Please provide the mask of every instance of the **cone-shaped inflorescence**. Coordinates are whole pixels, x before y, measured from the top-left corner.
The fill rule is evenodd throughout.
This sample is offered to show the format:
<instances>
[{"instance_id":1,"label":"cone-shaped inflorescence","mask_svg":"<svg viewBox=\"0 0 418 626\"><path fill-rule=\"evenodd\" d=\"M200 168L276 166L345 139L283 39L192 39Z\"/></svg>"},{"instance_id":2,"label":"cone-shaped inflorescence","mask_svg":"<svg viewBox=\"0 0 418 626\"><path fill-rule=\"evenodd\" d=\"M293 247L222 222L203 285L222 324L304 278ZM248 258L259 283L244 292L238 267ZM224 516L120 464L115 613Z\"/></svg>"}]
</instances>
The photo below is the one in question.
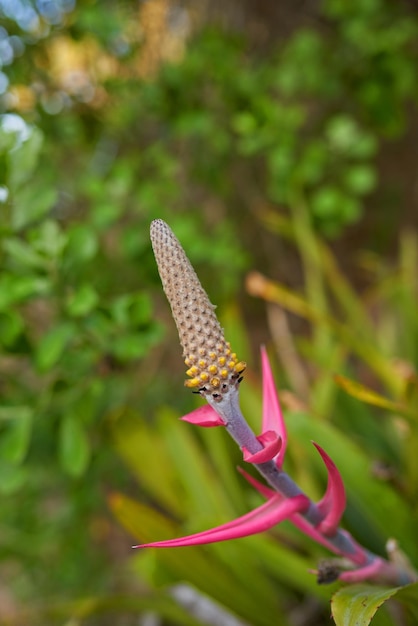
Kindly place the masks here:
<instances>
[{"instance_id":1,"label":"cone-shaped inflorescence","mask_svg":"<svg viewBox=\"0 0 418 626\"><path fill-rule=\"evenodd\" d=\"M181 245L169 226L162 219L155 219L151 225L151 240L164 290L169 301L177 327L187 369L187 374L191 378L185 381L186 386L205 396L210 395L215 402L220 402L224 394L237 385L246 366L243 362L238 361L236 354L231 352L230 344L225 340L223 331L215 314L215 308L211 303Z\"/></svg>"},{"instance_id":2,"label":"cone-shaped inflorescence","mask_svg":"<svg viewBox=\"0 0 418 626\"><path fill-rule=\"evenodd\" d=\"M144 545L159 547L197 545L241 537L266 530L287 518L303 532L344 559L331 569L327 566L319 568L318 577L319 582L330 582L336 578L350 582L372 579L397 584L404 584L417 580L417 574L411 569L392 560L388 561L362 547L339 525L345 506L345 492L342 479L335 465L322 448L315 444L328 469L328 485L325 495L319 503L314 503L282 468L287 440L286 431L267 354L262 351L263 389L263 422L261 435L257 438L242 414L239 404L238 386L246 364L238 361L226 340L211 304L179 242L165 222L159 219L151 223L151 239L164 289L170 303L179 334L190 379L184 384L204 396L209 406L199 407L182 419L204 427L223 426L242 449L245 461L253 464L271 486L262 485L250 476L249 481L267 498L267 502L251 512L221 526L185 537ZM352 569L343 571L349 562Z\"/></svg>"}]
</instances>

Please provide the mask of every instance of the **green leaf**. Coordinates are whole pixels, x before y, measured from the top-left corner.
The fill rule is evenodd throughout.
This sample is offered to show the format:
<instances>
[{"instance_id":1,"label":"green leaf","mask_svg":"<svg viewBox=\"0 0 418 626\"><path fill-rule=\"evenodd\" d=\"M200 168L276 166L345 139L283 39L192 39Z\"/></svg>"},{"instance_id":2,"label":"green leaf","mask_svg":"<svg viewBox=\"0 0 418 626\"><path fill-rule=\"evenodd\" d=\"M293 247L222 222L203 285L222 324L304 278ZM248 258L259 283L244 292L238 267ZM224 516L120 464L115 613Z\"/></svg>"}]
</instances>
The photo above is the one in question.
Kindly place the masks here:
<instances>
[{"instance_id":1,"label":"green leaf","mask_svg":"<svg viewBox=\"0 0 418 626\"><path fill-rule=\"evenodd\" d=\"M312 141L305 148L295 168L295 174L302 185L307 183L312 184L318 183L325 170L327 159L327 148L324 142L316 141Z\"/></svg>"},{"instance_id":2,"label":"green leaf","mask_svg":"<svg viewBox=\"0 0 418 626\"><path fill-rule=\"evenodd\" d=\"M40 268L44 267L44 261L40 255L34 250L34 248L25 241L16 237L11 237L3 241L3 250L19 265L26 268Z\"/></svg>"},{"instance_id":3,"label":"green leaf","mask_svg":"<svg viewBox=\"0 0 418 626\"><path fill-rule=\"evenodd\" d=\"M37 182L20 188L13 194L13 206L11 216L11 224L14 231L18 231L45 216L50 210L57 200L57 190L50 186L45 186L45 182Z\"/></svg>"},{"instance_id":4,"label":"green leaf","mask_svg":"<svg viewBox=\"0 0 418 626\"><path fill-rule=\"evenodd\" d=\"M94 257L98 248L98 242L96 234L90 226L83 224L76 224L67 232L67 241L65 251L65 258L68 263L82 263L88 261Z\"/></svg>"},{"instance_id":5,"label":"green leaf","mask_svg":"<svg viewBox=\"0 0 418 626\"><path fill-rule=\"evenodd\" d=\"M90 222L93 228L99 231L109 228L118 218L121 212L121 209L117 202L111 201L109 199L105 199L92 207L90 217Z\"/></svg>"},{"instance_id":6,"label":"green leaf","mask_svg":"<svg viewBox=\"0 0 418 626\"><path fill-rule=\"evenodd\" d=\"M149 346L149 341L147 341L147 336L143 333L127 333L113 338L111 343L108 349L114 356L122 361L128 361L142 357L147 353Z\"/></svg>"},{"instance_id":7,"label":"green leaf","mask_svg":"<svg viewBox=\"0 0 418 626\"><path fill-rule=\"evenodd\" d=\"M350 214L351 210L351 205L348 205L349 197L336 186L327 185L320 188L313 194L311 204L314 215L320 218L335 218L340 219L342 213L346 213ZM344 215L344 217L349 217L349 215Z\"/></svg>"},{"instance_id":8,"label":"green leaf","mask_svg":"<svg viewBox=\"0 0 418 626\"><path fill-rule=\"evenodd\" d=\"M26 300L35 295L42 295L48 292L50 285L49 280L32 275L22 276L6 274L0 277L0 310L6 311L12 305Z\"/></svg>"},{"instance_id":9,"label":"green leaf","mask_svg":"<svg viewBox=\"0 0 418 626\"><path fill-rule=\"evenodd\" d=\"M375 188L377 177L375 169L373 167L366 165L356 165L347 169L344 175L344 181L348 190L357 195L363 195L371 192Z\"/></svg>"},{"instance_id":10,"label":"green leaf","mask_svg":"<svg viewBox=\"0 0 418 626\"><path fill-rule=\"evenodd\" d=\"M0 120L0 154L6 154L11 151L18 141L16 136L16 132L11 132L7 129L4 128L4 116ZM24 128L26 128L27 133L27 128L22 118L21 118L22 127L21 132L25 133Z\"/></svg>"},{"instance_id":11,"label":"green leaf","mask_svg":"<svg viewBox=\"0 0 418 626\"><path fill-rule=\"evenodd\" d=\"M9 152L10 169L9 182L11 190L15 190L25 182L31 175L36 165L43 142L43 134L41 130L35 127L30 127L30 134L28 138L15 148Z\"/></svg>"},{"instance_id":12,"label":"green leaf","mask_svg":"<svg viewBox=\"0 0 418 626\"><path fill-rule=\"evenodd\" d=\"M332 599L332 614L337 626L368 626L378 610L385 602L391 598L395 598L413 613L414 619L418 619L418 582L406 587L385 588L368 585L356 585L344 587L335 594ZM412 625L418 622L404 622Z\"/></svg>"},{"instance_id":13,"label":"green leaf","mask_svg":"<svg viewBox=\"0 0 418 626\"><path fill-rule=\"evenodd\" d=\"M195 509L201 519L212 519L215 514L222 516L233 516L233 509L226 494L222 493L221 486L215 476L206 456L202 453L202 449L192 432L189 428L184 428L184 424L175 418L179 417L169 409L165 408L159 410L158 419L160 428L164 434L172 461L172 467L181 480L185 490L185 497L187 501L193 503Z\"/></svg>"},{"instance_id":14,"label":"green leaf","mask_svg":"<svg viewBox=\"0 0 418 626\"><path fill-rule=\"evenodd\" d=\"M252 135L257 128L257 121L252 113L248 111L244 111L236 114L232 120L232 126L235 131L236 132L241 135Z\"/></svg>"},{"instance_id":15,"label":"green leaf","mask_svg":"<svg viewBox=\"0 0 418 626\"><path fill-rule=\"evenodd\" d=\"M31 436L33 420L33 413L30 407L23 406L19 407L12 407L8 416L12 418L7 425L5 430L0 434L0 456L9 463L17 465L23 462L28 450ZM7 414L8 407L2 408L2 418L4 419ZM18 409L17 411L12 409Z\"/></svg>"},{"instance_id":16,"label":"green leaf","mask_svg":"<svg viewBox=\"0 0 418 626\"><path fill-rule=\"evenodd\" d=\"M326 130L326 136L332 148L337 152L345 152L351 149L360 135L359 128L355 119L345 115L338 115L331 119L328 124Z\"/></svg>"},{"instance_id":17,"label":"green leaf","mask_svg":"<svg viewBox=\"0 0 418 626\"><path fill-rule=\"evenodd\" d=\"M151 301L149 295L146 293L138 293L136 294L129 294L118 297L111 305L110 310L112 316L117 324L122 326L137 325L141 325L150 321L152 312Z\"/></svg>"},{"instance_id":18,"label":"green leaf","mask_svg":"<svg viewBox=\"0 0 418 626\"><path fill-rule=\"evenodd\" d=\"M62 468L70 475L74 477L79 477L85 472L90 458L90 445L85 431L77 417L78 416L66 416L61 420L59 447L59 457Z\"/></svg>"},{"instance_id":19,"label":"green leaf","mask_svg":"<svg viewBox=\"0 0 418 626\"><path fill-rule=\"evenodd\" d=\"M64 322L54 327L42 337L35 353L35 362L40 371L48 371L56 364L62 355L72 337L73 337L76 329L73 325L67 322Z\"/></svg>"},{"instance_id":20,"label":"green leaf","mask_svg":"<svg viewBox=\"0 0 418 626\"><path fill-rule=\"evenodd\" d=\"M33 237L33 244L34 248L46 257L55 260L60 257L67 241L67 235L59 224L59 223L51 219L46 219L39 227Z\"/></svg>"},{"instance_id":21,"label":"green leaf","mask_svg":"<svg viewBox=\"0 0 418 626\"><path fill-rule=\"evenodd\" d=\"M12 310L5 312L0 312L0 345L8 347L12 345L24 329L24 323L20 314Z\"/></svg>"},{"instance_id":22,"label":"green leaf","mask_svg":"<svg viewBox=\"0 0 418 626\"><path fill-rule=\"evenodd\" d=\"M145 419L137 414L124 413L116 416L112 423L112 430L117 450L136 477L143 489L161 504L161 506L175 517L181 519L183 510L181 486L177 475L173 472L165 441L154 428L147 425Z\"/></svg>"},{"instance_id":23,"label":"green leaf","mask_svg":"<svg viewBox=\"0 0 418 626\"><path fill-rule=\"evenodd\" d=\"M378 150L378 142L374 135L367 133L363 131L357 139L356 143L351 147L350 156L360 159L369 159L373 158L376 154Z\"/></svg>"},{"instance_id":24,"label":"green leaf","mask_svg":"<svg viewBox=\"0 0 418 626\"><path fill-rule=\"evenodd\" d=\"M0 493L7 495L12 494L19 490L25 484L28 474L28 470L24 467L15 465L2 460L0 460L0 474L1 478L0 483Z\"/></svg>"},{"instance_id":25,"label":"green leaf","mask_svg":"<svg viewBox=\"0 0 418 626\"><path fill-rule=\"evenodd\" d=\"M86 283L81 285L78 289L71 294L67 303L67 310L70 316L75 317L81 317L86 315L92 311L96 306L99 300L99 297L95 289L90 284Z\"/></svg>"},{"instance_id":26,"label":"green leaf","mask_svg":"<svg viewBox=\"0 0 418 626\"><path fill-rule=\"evenodd\" d=\"M152 614L164 618L164 623L181 626L202 626L202 622L192 616L186 607L182 608L174 598L170 596L171 590L167 589L166 591L159 590L154 592L142 591L131 595L122 593L113 595L108 592L101 595L85 595L80 599L65 602L54 607L54 617L68 624L68 615L71 615L70 622L74 624L86 623L94 616L98 616L98 620L103 619L103 615L133 614L133 620L138 615ZM45 613L45 622L50 620L50 613L46 608ZM34 617L39 618L39 608Z\"/></svg>"}]
</instances>

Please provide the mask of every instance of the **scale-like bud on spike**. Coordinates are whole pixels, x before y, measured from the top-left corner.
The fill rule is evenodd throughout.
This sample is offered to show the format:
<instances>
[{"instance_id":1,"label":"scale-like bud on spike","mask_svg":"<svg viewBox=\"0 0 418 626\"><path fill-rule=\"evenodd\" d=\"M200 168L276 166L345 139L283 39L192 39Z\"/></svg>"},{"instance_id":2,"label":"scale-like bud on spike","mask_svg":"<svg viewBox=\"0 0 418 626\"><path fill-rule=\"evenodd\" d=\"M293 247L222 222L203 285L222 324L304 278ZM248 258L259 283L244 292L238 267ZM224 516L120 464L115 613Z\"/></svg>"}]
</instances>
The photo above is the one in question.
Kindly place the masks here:
<instances>
[{"instance_id":1,"label":"scale-like bud on spike","mask_svg":"<svg viewBox=\"0 0 418 626\"><path fill-rule=\"evenodd\" d=\"M185 385L206 396L210 394L215 401L220 401L226 392L237 385L247 364L237 361L236 354L231 352L230 344L225 340L223 331L215 314L215 308L211 303L181 245L168 225L160 218L151 223L151 241L163 287L170 304L181 342L189 379L185 381Z\"/></svg>"}]
</instances>

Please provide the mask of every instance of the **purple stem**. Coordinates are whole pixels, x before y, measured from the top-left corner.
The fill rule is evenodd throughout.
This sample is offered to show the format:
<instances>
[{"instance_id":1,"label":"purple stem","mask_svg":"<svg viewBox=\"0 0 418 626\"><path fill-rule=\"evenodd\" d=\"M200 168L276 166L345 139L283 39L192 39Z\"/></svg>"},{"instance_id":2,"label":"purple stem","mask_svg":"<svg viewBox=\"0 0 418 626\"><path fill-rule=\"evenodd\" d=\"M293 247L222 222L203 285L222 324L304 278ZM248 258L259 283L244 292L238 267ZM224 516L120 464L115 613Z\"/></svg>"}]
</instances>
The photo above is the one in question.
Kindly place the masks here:
<instances>
[{"instance_id":1,"label":"purple stem","mask_svg":"<svg viewBox=\"0 0 418 626\"><path fill-rule=\"evenodd\" d=\"M380 567L379 572L388 582L396 584L405 584L414 580L408 573L399 569L396 565L385 560L361 546L343 529L338 528L333 536L326 536L327 542L333 546L337 554L345 557L357 566L369 568L374 563ZM204 397L212 407L223 419L226 423L226 430L241 448L245 447L253 454L261 450L262 446L243 416L239 405L238 388L233 386L223 397L221 401L213 402L209 393ZM308 509L300 515L313 526L317 527L324 517L315 503L306 495L286 472L276 466L274 460L260 464L254 464L257 470L275 490L287 498L292 498L298 495L304 495L310 502Z\"/></svg>"}]
</instances>

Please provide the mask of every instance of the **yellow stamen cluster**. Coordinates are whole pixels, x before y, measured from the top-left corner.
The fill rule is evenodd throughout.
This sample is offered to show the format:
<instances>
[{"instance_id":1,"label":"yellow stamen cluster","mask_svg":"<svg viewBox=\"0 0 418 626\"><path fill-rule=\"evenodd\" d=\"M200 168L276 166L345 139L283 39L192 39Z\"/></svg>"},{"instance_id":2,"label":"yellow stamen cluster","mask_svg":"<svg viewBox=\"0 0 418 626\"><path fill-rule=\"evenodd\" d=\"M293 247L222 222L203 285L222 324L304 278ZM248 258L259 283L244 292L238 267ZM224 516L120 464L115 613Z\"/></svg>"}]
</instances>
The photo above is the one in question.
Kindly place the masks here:
<instances>
[{"instance_id":1,"label":"yellow stamen cluster","mask_svg":"<svg viewBox=\"0 0 418 626\"><path fill-rule=\"evenodd\" d=\"M164 290L169 301L179 334L187 367L187 375L192 378L184 382L186 386L204 394L210 393L214 399L220 399L224 393L239 381L246 365L237 359L236 354L231 352L230 345L225 340L223 331L215 314L214 309L195 272L179 242L164 220L153 220L151 227L151 240Z\"/></svg>"},{"instance_id":2,"label":"yellow stamen cluster","mask_svg":"<svg viewBox=\"0 0 418 626\"><path fill-rule=\"evenodd\" d=\"M194 389L200 389L204 387L206 392L217 393L224 391L233 383L238 379L245 369L246 364L237 360L236 354L231 352L230 344L226 342L222 342L217 345L215 350L207 350L204 348L200 348L198 357L194 354L189 354L185 360L186 365L191 367L185 372L192 378L185 381L185 386Z\"/></svg>"}]
</instances>

